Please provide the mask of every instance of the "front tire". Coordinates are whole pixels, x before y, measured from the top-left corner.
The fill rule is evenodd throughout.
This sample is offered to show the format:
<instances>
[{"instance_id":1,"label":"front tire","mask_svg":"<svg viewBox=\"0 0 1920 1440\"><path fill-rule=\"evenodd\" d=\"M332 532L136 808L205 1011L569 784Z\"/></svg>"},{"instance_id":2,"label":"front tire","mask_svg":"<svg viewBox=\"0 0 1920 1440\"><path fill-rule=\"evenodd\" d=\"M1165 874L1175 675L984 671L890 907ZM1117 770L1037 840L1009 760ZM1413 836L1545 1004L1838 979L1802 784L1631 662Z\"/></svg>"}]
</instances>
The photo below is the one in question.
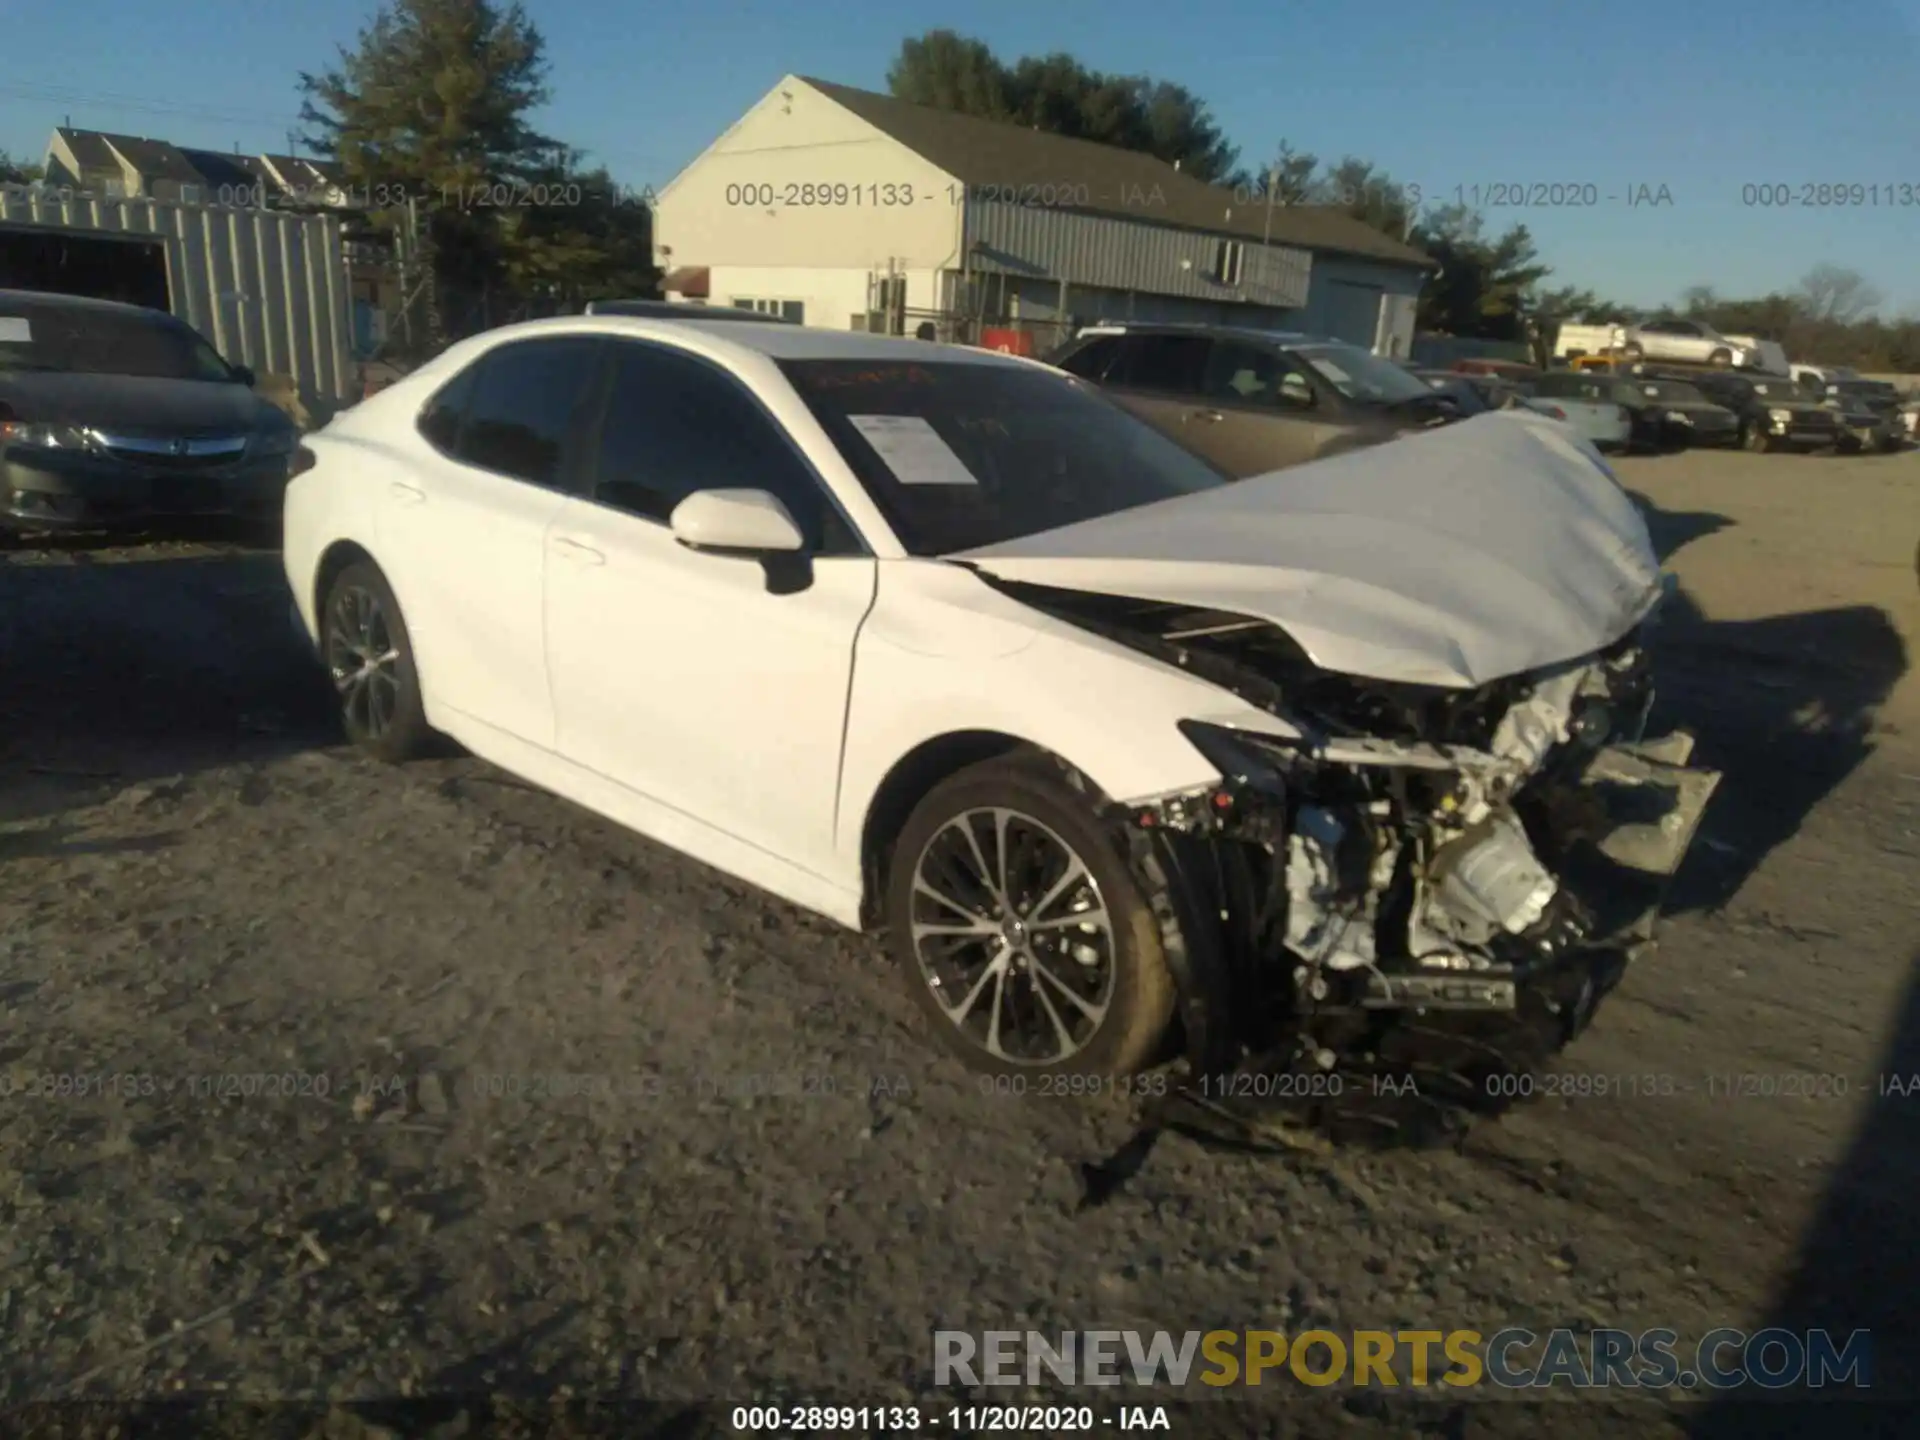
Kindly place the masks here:
<instances>
[{"instance_id":1,"label":"front tire","mask_svg":"<svg viewBox=\"0 0 1920 1440\"><path fill-rule=\"evenodd\" d=\"M1730 351L1724 348L1719 348L1712 351L1708 358L1708 363L1713 366L1724 368L1732 365L1732 355Z\"/></svg>"},{"instance_id":2,"label":"front tire","mask_svg":"<svg viewBox=\"0 0 1920 1440\"><path fill-rule=\"evenodd\" d=\"M1038 757L1009 757L975 764L934 787L912 812L891 854L886 893L888 945L910 991L941 1041L969 1067L988 1074L1033 1078L1056 1074L1126 1076L1153 1064L1172 1024L1176 995L1157 921L1120 848L1083 794L1051 763Z\"/></svg>"},{"instance_id":3,"label":"front tire","mask_svg":"<svg viewBox=\"0 0 1920 1440\"><path fill-rule=\"evenodd\" d=\"M426 720L412 644L400 608L383 574L371 562L357 561L345 567L329 586L322 613L321 651L340 700L343 727L352 744L387 763L399 763L426 753L434 735Z\"/></svg>"},{"instance_id":4,"label":"front tire","mask_svg":"<svg viewBox=\"0 0 1920 1440\"><path fill-rule=\"evenodd\" d=\"M1772 438L1758 422L1750 422L1742 433L1742 444L1744 449L1753 454L1767 454L1774 448Z\"/></svg>"}]
</instances>

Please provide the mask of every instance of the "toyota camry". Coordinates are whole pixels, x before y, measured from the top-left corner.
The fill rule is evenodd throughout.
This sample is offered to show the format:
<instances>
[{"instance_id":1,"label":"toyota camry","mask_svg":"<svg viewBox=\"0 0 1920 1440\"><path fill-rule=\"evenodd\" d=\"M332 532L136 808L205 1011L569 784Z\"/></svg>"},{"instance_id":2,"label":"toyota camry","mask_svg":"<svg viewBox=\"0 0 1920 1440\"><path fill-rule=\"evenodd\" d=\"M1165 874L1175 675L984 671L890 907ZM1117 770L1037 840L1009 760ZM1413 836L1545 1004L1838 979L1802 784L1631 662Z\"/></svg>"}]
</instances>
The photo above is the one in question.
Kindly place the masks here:
<instances>
[{"instance_id":1,"label":"toyota camry","mask_svg":"<svg viewBox=\"0 0 1920 1440\"><path fill-rule=\"evenodd\" d=\"M347 736L381 760L405 761L443 732L493 764L843 926L874 931L934 1030L970 1064L999 1073L1126 1075L1177 1057L1207 1074L1332 1070L1404 1027L1549 1028L1564 1044L1650 936L1662 895L1719 777L1689 765L1689 736L1649 740L1646 634L1666 588L1641 517L1601 457L1565 427L1523 412L1491 414L1349 455L1236 482L1068 374L1006 354L803 327L596 316L516 324L466 341L306 438L286 498L284 556L301 627L332 675Z\"/></svg>"}]
</instances>

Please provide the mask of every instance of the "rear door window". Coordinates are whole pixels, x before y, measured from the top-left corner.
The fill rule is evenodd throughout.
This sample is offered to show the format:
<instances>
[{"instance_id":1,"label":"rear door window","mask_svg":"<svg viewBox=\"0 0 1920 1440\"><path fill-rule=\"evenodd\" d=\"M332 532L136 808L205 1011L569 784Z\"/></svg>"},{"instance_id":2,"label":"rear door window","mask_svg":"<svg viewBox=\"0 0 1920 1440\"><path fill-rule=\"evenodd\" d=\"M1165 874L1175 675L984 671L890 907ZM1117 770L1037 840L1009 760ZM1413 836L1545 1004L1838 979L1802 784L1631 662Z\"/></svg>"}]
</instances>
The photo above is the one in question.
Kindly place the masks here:
<instances>
[{"instance_id":1,"label":"rear door window","mask_svg":"<svg viewBox=\"0 0 1920 1440\"><path fill-rule=\"evenodd\" d=\"M1130 388L1166 393L1192 395L1199 391L1212 341L1203 336L1149 334L1127 336L1119 367L1108 379Z\"/></svg>"},{"instance_id":2,"label":"rear door window","mask_svg":"<svg viewBox=\"0 0 1920 1440\"><path fill-rule=\"evenodd\" d=\"M569 445L589 400L601 342L584 336L511 342L488 352L478 363L479 372L457 444L456 457L466 463L546 488L565 489L565 466Z\"/></svg>"},{"instance_id":3,"label":"rear door window","mask_svg":"<svg viewBox=\"0 0 1920 1440\"><path fill-rule=\"evenodd\" d=\"M479 365L475 363L468 366L440 388L422 409L418 422L420 433L437 451L450 457L455 456L460 427L464 419L470 402Z\"/></svg>"},{"instance_id":4,"label":"rear door window","mask_svg":"<svg viewBox=\"0 0 1920 1440\"><path fill-rule=\"evenodd\" d=\"M1107 335L1094 338L1073 351L1060 362L1059 367L1069 373L1096 383L1104 380L1122 351L1122 336Z\"/></svg>"}]
</instances>

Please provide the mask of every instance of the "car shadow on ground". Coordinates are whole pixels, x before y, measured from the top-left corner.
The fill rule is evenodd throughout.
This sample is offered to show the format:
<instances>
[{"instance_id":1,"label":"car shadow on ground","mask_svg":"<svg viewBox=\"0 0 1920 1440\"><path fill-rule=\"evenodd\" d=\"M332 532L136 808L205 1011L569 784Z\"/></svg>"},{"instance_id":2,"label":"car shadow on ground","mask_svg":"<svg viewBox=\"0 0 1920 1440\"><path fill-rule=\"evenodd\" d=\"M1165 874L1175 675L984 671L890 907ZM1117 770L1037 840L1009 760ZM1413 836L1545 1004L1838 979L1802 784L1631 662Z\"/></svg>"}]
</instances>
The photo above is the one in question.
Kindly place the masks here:
<instances>
[{"instance_id":1,"label":"car shadow on ground","mask_svg":"<svg viewBox=\"0 0 1920 1440\"><path fill-rule=\"evenodd\" d=\"M341 742L329 685L312 654L293 629L288 591L277 553L233 548L185 554L162 547L92 547L70 544L0 557L0 774L0 822L21 822L97 802L109 794L223 765L264 761Z\"/></svg>"},{"instance_id":2,"label":"car shadow on ground","mask_svg":"<svg viewBox=\"0 0 1920 1440\"><path fill-rule=\"evenodd\" d=\"M1628 490L1629 495L1644 516L1657 556L1663 564L1688 544L1738 524L1731 516L1711 511L1688 512L1663 510L1642 492Z\"/></svg>"},{"instance_id":3,"label":"car shadow on ground","mask_svg":"<svg viewBox=\"0 0 1920 1440\"><path fill-rule=\"evenodd\" d=\"M1653 719L1655 733L1679 726L1698 736L1697 762L1726 774L1670 899L1669 912L1720 908L1732 900L1765 857L1795 834L1809 812L1869 758L1877 715L1909 668L1908 648L1891 616L1877 607L1862 605L1747 620L1714 620L1683 587L1666 601L1651 634L1659 698ZM1664 564L1685 547L1737 523L1721 513L1662 510L1642 493L1629 492L1644 515L1658 555Z\"/></svg>"},{"instance_id":4,"label":"car shadow on ground","mask_svg":"<svg viewBox=\"0 0 1920 1440\"><path fill-rule=\"evenodd\" d=\"M1696 1440L1784 1440L1788 1437L1905 1436L1916 1434L1920 1379L1920 1210L1914 1199L1920 1192L1920 951L1910 963L1905 997L1889 1026L1874 1097L1846 1152L1837 1165L1789 1270L1778 1282L1761 1326L1795 1332L1825 1330L1840 1353L1855 1330L1870 1333L1866 1393L1836 1376L1819 1402L1808 1402L1802 1390L1787 1404L1733 1398L1708 1408L1693 1431Z\"/></svg>"},{"instance_id":5,"label":"car shadow on ground","mask_svg":"<svg viewBox=\"0 0 1920 1440\"><path fill-rule=\"evenodd\" d=\"M1725 777L1671 895L1669 911L1711 910L1727 905L1768 855L1795 835L1809 813L1870 758L1878 714L1909 667L1907 643L1886 611L1863 605L1740 621L1707 620L1684 590L1672 598L1653 641L1658 698L1654 719L1655 732L1678 725L1697 735L1696 763L1723 771Z\"/></svg>"}]
</instances>

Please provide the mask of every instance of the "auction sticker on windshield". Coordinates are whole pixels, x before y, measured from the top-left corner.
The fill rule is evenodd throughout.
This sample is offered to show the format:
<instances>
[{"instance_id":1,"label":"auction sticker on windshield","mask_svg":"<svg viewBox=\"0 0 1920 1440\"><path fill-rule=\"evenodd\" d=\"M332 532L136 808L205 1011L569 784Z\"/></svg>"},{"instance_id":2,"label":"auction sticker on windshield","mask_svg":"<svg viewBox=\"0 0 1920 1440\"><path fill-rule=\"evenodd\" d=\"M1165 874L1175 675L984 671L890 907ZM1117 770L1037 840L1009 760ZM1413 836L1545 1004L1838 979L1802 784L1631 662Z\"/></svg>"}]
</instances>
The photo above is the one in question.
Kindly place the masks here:
<instances>
[{"instance_id":1,"label":"auction sticker on windshield","mask_svg":"<svg viewBox=\"0 0 1920 1440\"><path fill-rule=\"evenodd\" d=\"M25 317L0 315L0 342L15 343L31 343L31 328L29 320Z\"/></svg>"},{"instance_id":2,"label":"auction sticker on windshield","mask_svg":"<svg viewBox=\"0 0 1920 1440\"><path fill-rule=\"evenodd\" d=\"M903 485L946 485L977 486L980 482L926 420L917 416L883 415L849 415L848 419Z\"/></svg>"}]
</instances>

